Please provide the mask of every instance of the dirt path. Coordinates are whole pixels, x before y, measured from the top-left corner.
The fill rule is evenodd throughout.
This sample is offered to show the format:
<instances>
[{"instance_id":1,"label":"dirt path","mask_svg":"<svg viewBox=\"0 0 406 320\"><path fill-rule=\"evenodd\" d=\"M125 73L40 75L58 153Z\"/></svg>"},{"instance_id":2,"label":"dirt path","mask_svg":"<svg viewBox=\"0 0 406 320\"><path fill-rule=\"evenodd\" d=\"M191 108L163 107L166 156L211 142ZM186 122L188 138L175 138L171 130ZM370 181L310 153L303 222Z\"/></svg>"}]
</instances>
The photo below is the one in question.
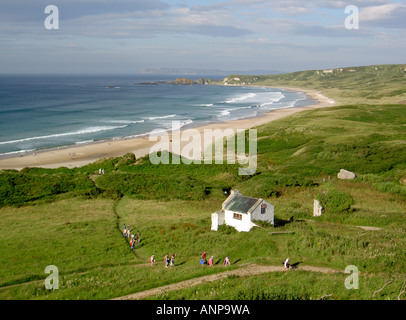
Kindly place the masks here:
<instances>
[{"instance_id":1,"label":"dirt path","mask_svg":"<svg viewBox=\"0 0 406 320\"><path fill-rule=\"evenodd\" d=\"M113 299L111 300L138 300L165 292L183 289L187 287L192 287L207 282L211 282L226 278L228 276L250 276L273 272L282 272L283 266L262 266L254 264L249 264L238 269L232 270L210 275L187 280L172 284L136 293ZM302 266L295 269L296 270L300 270L325 273L343 273L340 271L328 268L324 268L309 266ZM295 272L293 270L288 272Z\"/></svg>"},{"instance_id":2,"label":"dirt path","mask_svg":"<svg viewBox=\"0 0 406 320\"><path fill-rule=\"evenodd\" d=\"M357 227L365 230L372 231L380 231L383 229L381 228L376 227L364 226L355 226Z\"/></svg>"}]
</instances>

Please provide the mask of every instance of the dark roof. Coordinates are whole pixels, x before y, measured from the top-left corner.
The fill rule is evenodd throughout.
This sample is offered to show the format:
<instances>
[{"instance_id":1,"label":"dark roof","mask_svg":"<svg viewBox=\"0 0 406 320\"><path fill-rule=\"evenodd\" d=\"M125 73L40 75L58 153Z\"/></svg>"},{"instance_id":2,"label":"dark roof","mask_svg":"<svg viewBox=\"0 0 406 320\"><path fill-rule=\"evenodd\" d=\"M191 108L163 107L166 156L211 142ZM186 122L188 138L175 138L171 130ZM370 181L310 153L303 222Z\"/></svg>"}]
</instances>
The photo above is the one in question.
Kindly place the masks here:
<instances>
[{"instance_id":1,"label":"dark roof","mask_svg":"<svg viewBox=\"0 0 406 320\"><path fill-rule=\"evenodd\" d=\"M224 209L227 210L243 213L247 213L249 210L259 199L255 198L248 197L240 195L236 195L225 207Z\"/></svg>"}]
</instances>

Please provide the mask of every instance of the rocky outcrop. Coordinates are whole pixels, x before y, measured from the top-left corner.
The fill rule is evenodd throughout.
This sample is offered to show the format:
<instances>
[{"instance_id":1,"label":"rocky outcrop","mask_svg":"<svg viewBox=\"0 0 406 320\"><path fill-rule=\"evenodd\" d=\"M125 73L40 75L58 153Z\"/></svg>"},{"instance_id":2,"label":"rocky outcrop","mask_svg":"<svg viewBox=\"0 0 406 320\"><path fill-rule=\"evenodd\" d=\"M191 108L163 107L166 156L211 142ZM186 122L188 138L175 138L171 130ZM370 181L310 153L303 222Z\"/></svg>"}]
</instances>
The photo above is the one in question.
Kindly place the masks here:
<instances>
[{"instance_id":1,"label":"rocky outcrop","mask_svg":"<svg viewBox=\"0 0 406 320\"><path fill-rule=\"evenodd\" d=\"M343 170L342 168L338 174L338 179L355 179L356 177L355 173L348 171L344 169Z\"/></svg>"},{"instance_id":2,"label":"rocky outcrop","mask_svg":"<svg viewBox=\"0 0 406 320\"><path fill-rule=\"evenodd\" d=\"M157 85L160 83L156 82L142 82L138 83L133 84L135 85Z\"/></svg>"},{"instance_id":3,"label":"rocky outcrop","mask_svg":"<svg viewBox=\"0 0 406 320\"><path fill-rule=\"evenodd\" d=\"M320 202L316 199L314 199L314 211L313 215L317 217L322 215L322 212L323 208L320 204Z\"/></svg>"},{"instance_id":4,"label":"rocky outcrop","mask_svg":"<svg viewBox=\"0 0 406 320\"><path fill-rule=\"evenodd\" d=\"M196 83L193 80L185 78L177 78L176 80L170 81L165 82L169 84L182 85L193 85Z\"/></svg>"},{"instance_id":5,"label":"rocky outcrop","mask_svg":"<svg viewBox=\"0 0 406 320\"><path fill-rule=\"evenodd\" d=\"M210 79L201 78L195 81L192 80L187 78L176 78L175 80L169 81L146 82L134 83L134 85L156 85L163 84L182 85L196 85L194 84L201 85L207 85L216 84L216 81L214 81Z\"/></svg>"},{"instance_id":6,"label":"rocky outcrop","mask_svg":"<svg viewBox=\"0 0 406 320\"><path fill-rule=\"evenodd\" d=\"M198 79L195 83L197 84L208 85L213 84L213 81L209 79L201 78L202 79Z\"/></svg>"}]
</instances>

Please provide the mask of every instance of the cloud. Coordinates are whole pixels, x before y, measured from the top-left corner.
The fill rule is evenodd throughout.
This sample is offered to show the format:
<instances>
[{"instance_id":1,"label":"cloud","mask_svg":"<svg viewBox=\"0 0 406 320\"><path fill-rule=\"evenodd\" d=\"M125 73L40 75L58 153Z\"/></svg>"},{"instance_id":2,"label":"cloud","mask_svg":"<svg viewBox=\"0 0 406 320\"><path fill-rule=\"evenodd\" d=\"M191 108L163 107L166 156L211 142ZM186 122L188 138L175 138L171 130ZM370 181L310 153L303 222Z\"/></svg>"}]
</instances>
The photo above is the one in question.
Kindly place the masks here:
<instances>
[{"instance_id":1,"label":"cloud","mask_svg":"<svg viewBox=\"0 0 406 320\"><path fill-rule=\"evenodd\" d=\"M244 41L248 43L261 44L265 44L269 43L269 39L267 38L249 38L251 39L247 39Z\"/></svg>"},{"instance_id":2,"label":"cloud","mask_svg":"<svg viewBox=\"0 0 406 320\"><path fill-rule=\"evenodd\" d=\"M288 6L290 7L277 8L276 10L286 15L294 16L305 15L310 13L314 11L313 10L311 7L302 7Z\"/></svg>"},{"instance_id":3,"label":"cloud","mask_svg":"<svg viewBox=\"0 0 406 320\"><path fill-rule=\"evenodd\" d=\"M311 1L305 0L275 0L271 1L267 0L233 0L226 3L230 5L249 6L247 5L255 6L280 8L289 7L296 7L307 8L311 7L328 8L344 8L348 5L355 5L359 7L365 7L372 6L388 4L393 2L390 0L354 0L348 1L326 0L315 0Z\"/></svg>"},{"instance_id":4,"label":"cloud","mask_svg":"<svg viewBox=\"0 0 406 320\"><path fill-rule=\"evenodd\" d=\"M45 16L44 11L45 7L51 4L58 6L61 19L72 19L84 16L105 14L112 13L122 13L139 11L158 10L164 10L170 8L170 5L159 0L117 0L113 1L99 0L61 0L57 1L41 0L1 0L1 6L0 17L2 21L18 22L38 21L43 20Z\"/></svg>"},{"instance_id":5,"label":"cloud","mask_svg":"<svg viewBox=\"0 0 406 320\"><path fill-rule=\"evenodd\" d=\"M69 2L65 1L58 5L60 22L59 35L81 36L111 38L150 38L162 35L191 34L218 37L240 37L251 33L248 29L236 23L234 17L219 5L186 7L170 6L158 0L142 0L132 1L126 0L114 1L114 6L111 1L95 0L89 0L83 1L73 0ZM0 14L0 18L4 15L4 19L0 19L0 36L33 35L40 35L46 32L43 24L47 15L44 14L45 2L41 4L42 0L34 4L33 1L19 0L15 3L6 0L8 14ZM29 7L23 7L22 11L17 10L17 3L28 3ZM13 13L12 19L9 14Z\"/></svg>"},{"instance_id":6,"label":"cloud","mask_svg":"<svg viewBox=\"0 0 406 320\"><path fill-rule=\"evenodd\" d=\"M392 3L379 6L374 6L368 7L364 9L360 12L360 23L365 23L369 26L374 27L399 28L406 28L406 4L400 3Z\"/></svg>"},{"instance_id":7,"label":"cloud","mask_svg":"<svg viewBox=\"0 0 406 320\"><path fill-rule=\"evenodd\" d=\"M67 61L67 67L70 62L99 59L101 65L103 61L111 62L113 57L117 65L125 62L158 64L163 66L167 63L174 66L186 63L227 64L230 68L247 62L247 68L259 63L282 63L287 60L285 66L297 68L310 63L342 63L352 60L355 52L359 58L374 56L383 51L381 43L388 44L383 48L394 55L385 55L389 60L404 53L403 41L406 16L406 0L396 2L388 0L350 0L346 1L320 0L311 1L305 0L213 0L207 1L163 0L2 0L0 15L0 63L6 67L11 58L25 66L34 60L48 61L51 55L55 61ZM57 4L60 15L60 30L46 30L44 26L45 15L44 8L50 4ZM346 15L344 10L347 5L355 5L360 8L360 30L347 30L344 26ZM339 60L335 61L332 57L333 52ZM289 59L298 65L293 66Z\"/></svg>"},{"instance_id":8,"label":"cloud","mask_svg":"<svg viewBox=\"0 0 406 320\"><path fill-rule=\"evenodd\" d=\"M151 10L147 12L134 12L123 14L112 14L83 17L66 22L67 33L98 37L127 38L149 38L161 35L191 34L204 35L215 37L239 37L250 33L250 31L237 25L233 25L230 21L231 17L224 12L217 12L208 16L204 11L195 11L188 8L176 8L169 10Z\"/></svg>"}]
</instances>

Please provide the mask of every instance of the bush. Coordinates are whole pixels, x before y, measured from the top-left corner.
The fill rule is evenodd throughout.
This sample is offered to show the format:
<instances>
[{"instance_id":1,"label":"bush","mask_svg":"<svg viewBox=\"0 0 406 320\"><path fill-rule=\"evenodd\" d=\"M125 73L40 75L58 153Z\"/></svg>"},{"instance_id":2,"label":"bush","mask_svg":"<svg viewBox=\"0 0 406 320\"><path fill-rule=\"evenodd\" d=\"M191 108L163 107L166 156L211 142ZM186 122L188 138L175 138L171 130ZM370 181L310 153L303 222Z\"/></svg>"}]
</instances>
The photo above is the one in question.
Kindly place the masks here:
<instances>
[{"instance_id":1,"label":"bush","mask_svg":"<svg viewBox=\"0 0 406 320\"><path fill-rule=\"evenodd\" d=\"M26 169L21 172L0 172L0 206L21 206L37 200L46 201L52 201L58 195L66 193L70 193L75 196L83 196L87 198L94 198L101 192L86 175L69 173L55 173L57 174L44 173L36 169Z\"/></svg>"},{"instance_id":2,"label":"bush","mask_svg":"<svg viewBox=\"0 0 406 320\"><path fill-rule=\"evenodd\" d=\"M317 200L319 200L321 206L322 206L326 213L333 214L338 214L342 213L351 212L351 207L354 203L354 200L351 194L341 191L333 189L322 193L317 195Z\"/></svg>"}]
</instances>

